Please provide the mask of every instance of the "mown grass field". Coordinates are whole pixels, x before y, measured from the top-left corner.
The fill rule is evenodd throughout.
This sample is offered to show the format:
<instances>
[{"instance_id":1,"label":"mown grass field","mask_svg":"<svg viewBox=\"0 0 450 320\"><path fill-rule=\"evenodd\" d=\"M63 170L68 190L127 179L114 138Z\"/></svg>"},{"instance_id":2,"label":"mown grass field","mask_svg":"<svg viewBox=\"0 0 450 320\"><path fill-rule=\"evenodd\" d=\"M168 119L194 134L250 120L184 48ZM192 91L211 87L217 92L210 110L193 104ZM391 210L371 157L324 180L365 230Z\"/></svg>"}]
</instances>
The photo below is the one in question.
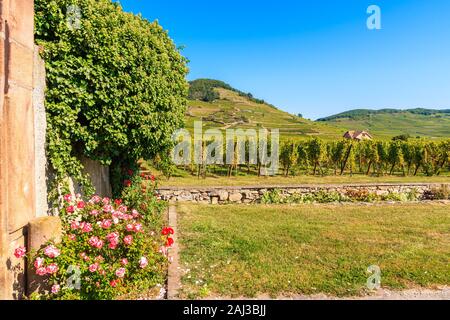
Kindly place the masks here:
<instances>
[{"instance_id":1,"label":"mown grass field","mask_svg":"<svg viewBox=\"0 0 450 320\"><path fill-rule=\"evenodd\" d=\"M225 186L255 186L268 185L272 186L277 185L281 186L286 185L319 184L348 184L381 183L450 183L450 175L446 174L439 176L434 176L430 177L424 176L400 176L402 175L373 177L361 174L338 176L316 176L306 175L291 177L278 176L268 177L259 177L255 175L243 175L230 177L222 176L214 176L210 175L204 179L192 175L187 172L182 172L182 174L168 179L162 176L159 179L161 187L196 187L200 186L204 187Z\"/></svg>"},{"instance_id":2,"label":"mown grass field","mask_svg":"<svg viewBox=\"0 0 450 320\"><path fill-rule=\"evenodd\" d=\"M215 297L253 297L263 294L269 294L273 297L300 294L312 294L321 293L340 296L352 296L367 293L366 284L369 275L366 271L369 266L376 265L381 268L381 284L383 288L400 289L422 287L433 288L438 285L450 285L450 215L449 204L397 204L369 206L348 205L344 206L328 205L271 206L257 205L250 206L240 205L213 206L179 205L178 210L182 268L191 270L184 275L181 296L186 298Z\"/></svg>"}]
</instances>

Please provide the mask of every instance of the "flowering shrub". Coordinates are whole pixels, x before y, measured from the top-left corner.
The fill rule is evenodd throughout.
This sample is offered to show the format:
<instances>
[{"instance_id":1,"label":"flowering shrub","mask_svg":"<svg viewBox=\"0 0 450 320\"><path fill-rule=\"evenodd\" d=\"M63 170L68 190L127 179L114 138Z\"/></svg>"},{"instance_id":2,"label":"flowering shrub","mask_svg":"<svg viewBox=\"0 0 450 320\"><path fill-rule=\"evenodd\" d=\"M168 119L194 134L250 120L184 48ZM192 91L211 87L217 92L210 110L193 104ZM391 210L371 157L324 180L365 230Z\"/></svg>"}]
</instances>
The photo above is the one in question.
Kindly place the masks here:
<instances>
[{"instance_id":1,"label":"flowering shrub","mask_svg":"<svg viewBox=\"0 0 450 320\"><path fill-rule=\"evenodd\" d=\"M392 192L382 195L364 190L348 190L343 194L336 191L326 191L320 190L316 192L301 194L282 194L280 190L275 189L264 193L261 199L261 203L266 204L288 204L311 203L322 203L345 202L365 202L369 203L379 201L394 201L398 202L415 201L419 200L419 195L418 191L414 189L408 192L399 193L397 192Z\"/></svg>"},{"instance_id":2,"label":"flowering shrub","mask_svg":"<svg viewBox=\"0 0 450 320\"><path fill-rule=\"evenodd\" d=\"M162 212L165 207L164 203L157 200L155 196L136 196L133 200L133 204L138 206L139 210L127 206L127 202L121 199L115 200L94 196L85 202L80 196L66 195L64 199L64 206L60 214L63 224L63 238L60 244L50 243L37 252L30 254L30 262L36 274L43 277L51 288L48 294L40 297L51 299L111 299L125 293L131 288L145 289L164 282L168 250L173 244L173 228L163 226ZM25 248L21 247L15 250L15 256L19 258L25 256ZM129 200L131 192L137 192L132 183L124 194ZM145 205L140 201L148 201Z\"/></svg>"},{"instance_id":3,"label":"flowering shrub","mask_svg":"<svg viewBox=\"0 0 450 320\"><path fill-rule=\"evenodd\" d=\"M130 171L130 178L124 181L128 186L122 193L122 200L131 207L135 208L142 213L142 219L144 220L145 224L152 225L159 223L160 217L160 212L166 207L166 203L160 200L160 197L156 191L158 185L157 181L153 175L148 174L134 175Z\"/></svg>"}]
</instances>

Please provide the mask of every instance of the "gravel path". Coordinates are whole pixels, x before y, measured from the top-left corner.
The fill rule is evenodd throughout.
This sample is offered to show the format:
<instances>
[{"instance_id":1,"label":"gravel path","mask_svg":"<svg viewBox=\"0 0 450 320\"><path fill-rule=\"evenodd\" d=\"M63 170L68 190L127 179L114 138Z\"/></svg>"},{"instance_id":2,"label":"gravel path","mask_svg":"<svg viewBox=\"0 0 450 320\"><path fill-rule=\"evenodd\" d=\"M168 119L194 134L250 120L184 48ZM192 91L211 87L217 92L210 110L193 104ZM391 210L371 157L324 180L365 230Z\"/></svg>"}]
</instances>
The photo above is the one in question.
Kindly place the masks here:
<instances>
[{"instance_id":1,"label":"gravel path","mask_svg":"<svg viewBox=\"0 0 450 320\"><path fill-rule=\"evenodd\" d=\"M411 289L399 291L395 291L386 289L380 289L371 295L363 296L342 298L330 296L324 294L310 295L294 295L277 297L276 300L450 300L450 287L445 286L434 289ZM225 297L221 296L221 297L216 296L206 298L210 300L274 300L274 298L267 295L261 295L253 299L241 297L235 298Z\"/></svg>"},{"instance_id":2,"label":"gravel path","mask_svg":"<svg viewBox=\"0 0 450 320\"><path fill-rule=\"evenodd\" d=\"M442 287L436 290L428 289L411 289L399 291L395 291L386 289L379 289L375 294L361 297L340 298L332 297L324 295L310 296L299 296L285 299L308 300L450 300L450 287Z\"/></svg>"}]
</instances>

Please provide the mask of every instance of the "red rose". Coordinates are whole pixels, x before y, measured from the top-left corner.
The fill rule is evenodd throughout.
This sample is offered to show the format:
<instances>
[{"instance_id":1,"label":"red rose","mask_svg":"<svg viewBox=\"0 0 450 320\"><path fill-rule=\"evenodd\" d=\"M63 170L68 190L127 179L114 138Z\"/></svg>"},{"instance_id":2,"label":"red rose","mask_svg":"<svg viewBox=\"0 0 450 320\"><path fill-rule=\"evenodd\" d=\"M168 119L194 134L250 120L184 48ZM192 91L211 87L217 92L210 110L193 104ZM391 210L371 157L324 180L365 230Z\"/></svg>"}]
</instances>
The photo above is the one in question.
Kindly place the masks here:
<instances>
[{"instance_id":1,"label":"red rose","mask_svg":"<svg viewBox=\"0 0 450 320\"><path fill-rule=\"evenodd\" d=\"M77 203L77 208L79 209L83 209L85 207L85 203L82 201L81 201Z\"/></svg>"},{"instance_id":2,"label":"red rose","mask_svg":"<svg viewBox=\"0 0 450 320\"><path fill-rule=\"evenodd\" d=\"M114 203L119 206L120 204L121 206L122 200L121 199L118 199L114 200Z\"/></svg>"},{"instance_id":3,"label":"red rose","mask_svg":"<svg viewBox=\"0 0 450 320\"><path fill-rule=\"evenodd\" d=\"M124 183L125 188L126 187L130 187L132 183L131 182L130 180L125 180Z\"/></svg>"},{"instance_id":4,"label":"red rose","mask_svg":"<svg viewBox=\"0 0 450 320\"><path fill-rule=\"evenodd\" d=\"M127 172L129 176L132 176L134 172L132 171L134 170L128 169Z\"/></svg>"},{"instance_id":5,"label":"red rose","mask_svg":"<svg viewBox=\"0 0 450 320\"><path fill-rule=\"evenodd\" d=\"M168 235L169 232L167 227L165 227L164 229L163 227L162 234L163 235Z\"/></svg>"},{"instance_id":6,"label":"red rose","mask_svg":"<svg viewBox=\"0 0 450 320\"><path fill-rule=\"evenodd\" d=\"M167 247L171 247L174 243L174 242L173 238L168 238L166 244Z\"/></svg>"},{"instance_id":7,"label":"red rose","mask_svg":"<svg viewBox=\"0 0 450 320\"><path fill-rule=\"evenodd\" d=\"M68 206L66 210L68 213L74 213L75 209L74 210L74 206Z\"/></svg>"},{"instance_id":8,"label":"red rose","mask_svg":"<svg viewBox=\"0 0 450 320\"><path fill-rule=\"evenodd\" d=\"M118 285L119 281L120 280L112 280L110 283L110 285L114 288Z\"/></svg>"}]
</instances>

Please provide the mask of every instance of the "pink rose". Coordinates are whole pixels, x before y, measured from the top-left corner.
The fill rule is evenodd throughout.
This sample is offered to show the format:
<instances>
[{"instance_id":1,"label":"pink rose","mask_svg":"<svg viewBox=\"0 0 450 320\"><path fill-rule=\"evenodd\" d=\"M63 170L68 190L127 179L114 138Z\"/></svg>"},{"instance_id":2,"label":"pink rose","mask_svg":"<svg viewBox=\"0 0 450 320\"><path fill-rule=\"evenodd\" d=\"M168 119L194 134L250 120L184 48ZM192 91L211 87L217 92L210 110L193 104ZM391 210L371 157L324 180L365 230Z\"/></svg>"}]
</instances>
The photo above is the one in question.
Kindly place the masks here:
<instances>
[{"instance_id":1,"label":"pink rose","mask_svg":"<svg viewBox=\"0 0 450 320\"><path fill-rule=\"evenodd\" d=\"M108 240L109 244L109 248L115 250L119 242L119 234L116 232L115 232L107 235L106 238Z\"/></svg>"},{"instance_id":2,"label":"pink rose","mask_svg":"<svg viewBox=\"0 0 450 320\"><path fill-rule=\"evenodd\" d=\"M97 216L99 214L98 211L99 210L92 210L90 213L90 215L95 216Z\"/></svg>"},{"instance_id":3,"label":"pink rose","mask_svg":"<svg viewBox=\"0 0 450 320\"><path fill-rule=\"evenodd\" d=\"M57 294L60 290L60 285L56 284L52 286L51 289L52 294Z\"/></svg>"},{"instance_id":4,"label":"pink rose","mask_svg":"<svg viewBox=\"0 0 450 320\"><path fill-rule=\"evenodd\" d=\"M95 246L97 249L101 249L102 248L104 244L103 240L99 240L96 244Z\"/></svg>"},{"instance_id":5,"label":"pink rose","mask_svg":"<svg viewBox=\"0 0 450 320\"><path fill-rule=\"evenodd\" d=\"M26 248L23 246L19 246L21 247L16 248L14 252L14 256L19 259L24 257L26 253Z\"/></svg>"},{"instance_id":6,"label":"pink rose","mask_svg":"<svg viewBox=\"0 0 450 320\"><path fill-rule=\"evenodd\" d=\"M37 270L38 269L42 267L44 263L44 258L38 257L35 259L34 266Z\"/></svg>"},{"instance_id":7,"label":"pink rose","mask_svg":"<svg viewBox=\"0 0 450 320\"><path fill-rule=\"evenodd\" d=\"M123 213L126 213L128 209L127 206L122 205L120 206L119 206L118 210Z\"/></svg>"},{"instance_id":8,"label":"pink rose","mask_svg":"<svg viewBox=\"0 0 450 320\"><path fill-rule=\"evenodd\" d=\"M106 197L102 199L102 203L105 205L109 204L110 203L110 199L107 197Z\"/></svg>"},{"instance_id":9,"label":"pink rose","mask_svg":"<svg viewBox=\"0 0 450 320\"><path fill-rule=\"evenodd\" d=\"M68 206L66 210L68 213L74 213L75 209L74 206Z\"/></svg>"},{"instance_id":10,"label":"pink rose","mask_svg":"<svg viewBox=\"0 0 450 320\"><path fill-rule=\"evenodd\" d=\"M133 237L130 235L129 235L125 237L124 240L125 245L131 245L133 240Z\"/></svg>"},{"instance_id":11,"label":"pink rose","mask_svg":"<svg viewBox=\"0 0 450 320\"><path fill-rule=\"evenodd\" d=\"M91 264L89 267L89 271L92 273L96 272L98 270L99 264L97 263L93 263L95 264Z\"/></svg>"},{"instance_id":12,"label":"pink rose","mask_svg":"<svg viewBox=\"0 0 450 320\"><path fill-rule=\"evenodd\" d=\"M120 268L116 270L115 275L119 278L123 278L125 274L126 270L125 268Z\"/></svg>"},{"instance_id":13,"label":"pink rose","mask_svg":"<svg viewBox=\"0 0 450 320\"><path fill-rule=\"evenodd\" d=\"M113 232L113 233L108 234L106 237L107 240L111 242L112 241L118 241L119 239L119 234L117 232Z\"/></svg>"},{"instance_id":14,"label":"pink rose","mask_svg":"<svg viewBox=\"0 0 450 320\"><path fill-rule=\"evenodd\" d=\"M104 208L102 208L105 213L108 213L112 211L113 209L111 205L107 204L102 207Z\"/></svg>"},{"instance_id":15,"label":"pink rose","mask_svg":"<svg viewBox=\"0 0 450 320\"><path fill-rule=\"evenodd\" d=\"M72 195L70 194L68 194L64 196L64 200L67 202L71 202L72 200Z\"/></svg>"},{"instance_id":16,"label":"pink rose","mask_svg":"<svg viewBox=\"0 0 450 320\"><path fill-rule=\"evenodd\" d=\"M139 232L142 231L142 224L139 223L135 225L134 228L135 232Z\"/></svg>"},{"instance_id":17,"label":"pink rose","mask_svg":"<svg viewBox=\"0 0 450 320\"><path fill-rule=\"evenodd\" d=\"M101 199L98 195L94 195L89 201L91 203L97 204L98 203L102 200Z\"/></svg>"},{"instance_id":18,"label":"pink rose","mask_svg":"<svg viewBox=\"0 0 450 320\"><path fill-rule=\"evenodd\" d=\"M126 265L128 264L128 259L124 258L122 259L121 260L121 264L125 266Z\"/></svg>"},{"instance_id":19,"label":"pink rose","mask_svg":"<svg viewBox=\"0 0 450 320\"><path fill-rule=\"evenodd\" d=\"M115 250L117 248L118 244L117 242L113 241L109 243L108 246L110 249Z\"/></svg>"},{"instance_id":20,"label":"pink rose","mask_svg":"<svg viewBox=\"0 0 450 320\"><path fill-rule=\"evenodd\" d=\"M146 257L141 257L139 262L140 266L140 268L144 269L145 268L147 267L148 263L148 261Z\"/></svg>"},{"instance_id":21,"label":"pink rose","mask_svg":"<svg viewBox=\"0 0 450 320\"><path fill-rule=\"evenodd\" d=\"M45 267L41 267L37 269L36 272L37 275L42 276L46 275L47 271Z\"/></svg>"},{"instance_id":22,"label":"pink rose","mask_svg":"<svg viewBox=\"0 0 450 320\"><path fill-rule=\"evenodd\" d=\"M137 210L133 209L131 212L133 217L136 218L138 218L140 215Z\"/></svg>"},{"instance_id":23,"label":"pink rose","mask_svg":"<svg viewBox=\"0 0 450 320\"><path fill-rule=\"evenodd\" d=\"M55 258L59 256L60 254L60 250L55 247L56 246L50 245L44 249L44 254L50 258Z\"/></svg>"},{"instance_id":24,"label":"pink rose","mask_svg":"<svg viewBox=\"0 0 450 320\"><path fill-rule=\"evenodd\" d=\"M87 233L92 232L93 229L91 224L90 223L86 223L83 225L82 232Z\"/></svg>"},{"instance_id":25,"label":"pink rose","mask_svg":"<svg viewBox=\"0 0 450 320\"><path fill-rule=\"evenodd\" d=\"M53 263L49 265L48 265L46 269L46 273L49 274L54 274L58 271L58 267L57 264Z\"/></svg>"},{"instance_id":26,"label":"pink rose","mask_svg":"<svg viewBox=\"0 0 450 320\"><path fill-rule=\"evenodd\" d=\"M109 229L112 225L112 221L108 219L106 219L102 221L100 225L103 229Z\"/></svg>"},{"instance_id":27,"label":"pink rose","mask_svg":"<svg viewBox=\"0 0 450 320\"><path fill-rule=\"evenodd\" d=\"M126 226L126 230L130 232L134 230L134 225L132 224L127 224Z\"/></svg>"},{"instance_id":28,"label":"pink rose","mask_svg":"<svg viewBox=\"0 0 450 320\"><path fill-rule=\"evenodd\" d=\"M97 243L101 240L98 237L94 236L93 236L88 240L89 245L93 246L91 247L96 247Z\"/></svg>"},{"instance_id":29,"label":"pink rose","mask_svg":"<svg viewBox=\"0 0 450 320\"><path fill-rule=\"evenodd\" d=\"M78 229L80 227L80 223L77 221L72 221L71 224L71 229L74 230Z\"/></svg>"}]
</instances>

